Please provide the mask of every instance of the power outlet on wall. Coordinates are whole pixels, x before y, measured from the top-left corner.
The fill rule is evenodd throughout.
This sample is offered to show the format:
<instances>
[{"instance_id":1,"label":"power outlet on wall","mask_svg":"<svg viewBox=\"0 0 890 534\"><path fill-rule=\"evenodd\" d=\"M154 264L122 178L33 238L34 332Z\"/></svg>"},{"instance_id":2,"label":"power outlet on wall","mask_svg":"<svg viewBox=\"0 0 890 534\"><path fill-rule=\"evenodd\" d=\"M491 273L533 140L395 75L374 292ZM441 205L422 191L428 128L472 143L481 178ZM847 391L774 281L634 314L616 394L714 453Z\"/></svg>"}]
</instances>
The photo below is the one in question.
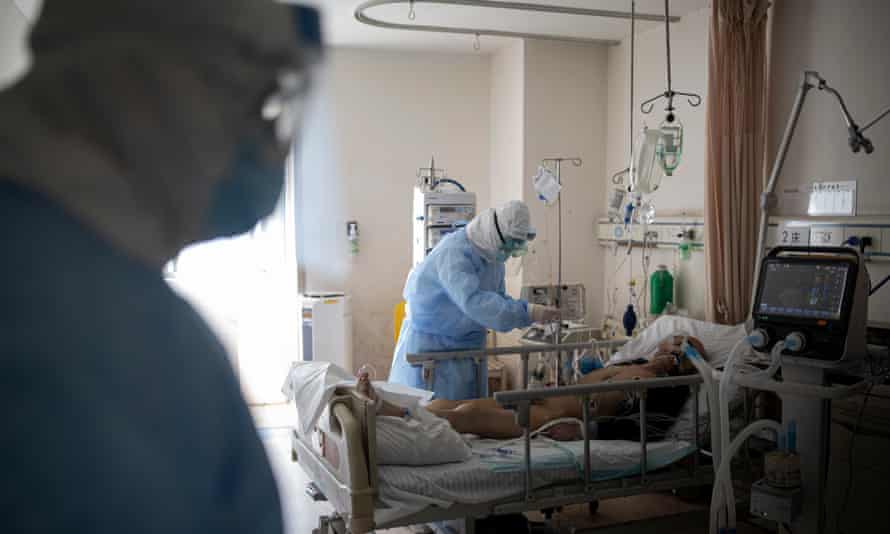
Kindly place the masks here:
<instances>
[{"instance_id":1,"label":"power outlet on wall","mask_svg":"<svg viewBox=\"0 0 890 534\"><path fill-rule=\"evenodd\" d=\"M845 241L853 237L861 239L870 237L871 243L866 246L864 251L867 253L878 252L882 250L881 235L881 228L865 227L847 227L844 231L844 239Z\"/></svg>"}]
</instances>

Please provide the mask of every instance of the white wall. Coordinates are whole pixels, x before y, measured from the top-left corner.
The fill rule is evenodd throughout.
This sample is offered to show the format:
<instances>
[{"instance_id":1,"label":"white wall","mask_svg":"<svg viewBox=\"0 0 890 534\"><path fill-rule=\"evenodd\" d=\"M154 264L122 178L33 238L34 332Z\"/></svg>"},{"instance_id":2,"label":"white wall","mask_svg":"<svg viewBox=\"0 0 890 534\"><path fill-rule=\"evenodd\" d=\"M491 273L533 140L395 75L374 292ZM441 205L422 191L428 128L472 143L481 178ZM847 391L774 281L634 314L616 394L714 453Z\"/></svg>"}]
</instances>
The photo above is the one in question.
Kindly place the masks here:
<instances>
[{"instance_id":1,"label":"white wall","mask_svg":"<svg viewBox=\"0 0 890 534\"><path fill-rule=\"evenodd\" d=\"M575 167L569 162L562 163L562 283L583 283L587 291L588 320L594 323L599 321L602 269L595 237L595 222L604 212L604 190L602 178L606 167L605 147L607 92L607 47L596 45L530 40L526 42L525 75L525 120L526 126L524 164L524 199L529 204L538 233L525 263L523 284L556 284L558 272L558 210L556 206L546 207L538 198L529 182L543 158L562 157L579 157L583 159L583 167Z\"/></svg>"},{"instance_id":2,"label":"white wall","mask_svg":"<svg viewBox=\"0 0 890 534\"><path fill-rule=\"evenodd\" d=\"M778 2L774 8L773 51L771 69L771 163L785 126L803 69L816 70L843 95L854 118L862 125L890 105L890 33L890 4L884 0L858 0L854 2L838 2L830 0L811 0L807 2ZM890 215L890 181L886 176L890 165L890 118L868 130L867 135L875 144L875 152L870 155L852 153L847 144L847 132L835 99L827 93L813 91L808 96L786 160L777 191L822 180L858 179L858 215ZM805 196L795 202L791 197L781 196L778 213L794 215L806 212Z\"/></svg>"},{"instance_id":3,"label":"white wall","mask_svg":"<svg viewBox=\"0 0 890 534\"><path fill-rule=\"evenodd\" d=\"M772 145L771 163L785 126L803 69L815 69L843 95L854 118L862 125L890 104L890 30L890 3L883 0L859 0L855 2L837 2L830 0L812 0L808 2L778 2L774 10L770 124ZM829 95L814 90L808 96L776 191L779 195L779 214L800 215L806 213L806 195L783 194L785 190L797 189L814 181L857 179L857 214L862 215L890 215L890 181L887 171L890 166L890 117L874 126L866 134L876 146L873 155L853 154L847 146L847 133L835 100ZM890 290L885 288L870 299L869 317L873 320L890 321ZM890 274L890 261L869 263L871 278L875 282Z\"/></svg>"},{"instance_id":4,"label":"white wall","mask_svg":"<svg viewBox=\"0 0 890 534\"><path fill-rule=\"evenodd\" d=\"M525 41L515 40L497 51L491 58L490 95L490 197L492 206L496 206L510 200L523 199L523 187L526 182L524 178L523 158L525 146ZM521 274L511 270L507 271L506 286L509 294L518 298L522 283Z\"/></svg>"},{"instance_id":5,"label":"white wall","mask_svg":"<svg viewBox=\"0 0 890 534\"><path fill-rule=\"evenodd\" d=\"M353 296L355 364L371 361L383 377L388 371L393 348L392 310L399 300L410 265L412 189L418 167L428 166L430 156L477 196L479 208L489 207L489 123L490 117L489 88L490 68L488 56L333 49L330 54L326 108L334 128L321 131L322 126L310 124L304 161L298 192L298 224L302 231L299 256L304 290L343 290ZM358 220L361 252L355 257L349 256L345 232L346 220ZM325 159L338 161L336 168Z\"/></svg>"},{"instance_id":6,"label":"white wall","mask_svg":"<svg viewBox=\"0 0 890 534\"><path fill-rule=\"evenodd\" d=\"M683 99L675 101L676 115L684 126L684 152L681 164L672 177L666 177L660 190L650 196L656 208L656 217L678 215L701 216L704 210L705 128L708 66L708 42L710 7L686 14L671 29L673 90L700 94L704 100L701 106L693 108ZM609 48L607 77L608 85L606 168L600 179L605 187L611 187L610 176L628 166L629 150L629 114L628 110L630 42L628 37L618 46ZM636 35L634 130L634 139L645 122L648 127L657 127L664 119L665 100L658 101L651 114L643 115L639 107L641 103L665 90L665 37L663 25ZM692 317L704 318L706 289L704 252L693 252L691 260L681 263L674 250L656 249L651 254L651 269L662 263L673 269L679 306L688 310ZM615 313L620 319L628 300L629 265L633 262L634 276L639 285L642 281L640 252L633 252L633 259L625 259L624 253L600 249L604 257L604 292L618 287L618 306L612 310L607 309L607 298L602 301L603 313ZM604 207L605 199L599 205Z\"/></svg>"}]
</instances>

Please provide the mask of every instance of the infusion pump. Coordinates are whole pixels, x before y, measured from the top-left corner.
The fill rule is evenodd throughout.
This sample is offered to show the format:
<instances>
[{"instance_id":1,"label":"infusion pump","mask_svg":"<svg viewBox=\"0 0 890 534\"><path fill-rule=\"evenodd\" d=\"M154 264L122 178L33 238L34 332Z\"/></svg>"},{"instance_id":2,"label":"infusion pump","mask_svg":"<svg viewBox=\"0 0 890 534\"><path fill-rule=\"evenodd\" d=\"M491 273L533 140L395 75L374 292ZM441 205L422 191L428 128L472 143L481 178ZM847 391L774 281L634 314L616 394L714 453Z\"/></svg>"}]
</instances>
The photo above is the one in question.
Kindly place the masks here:
<instances>
[{"instance_id":1,"label":"infusion pump","mask_svg":"<svg viewBox=\"0 0 890 534\"><path fill-rule=\"evenodd\" d=\"M815 359L827 362L853 360L864 357L867 351L866 338L869 278L862 255L854 249L843 247L775 247L761 262L756 295L752 310L754 332L762 342L755 349L768 352L782 339L786 344L783 355Z\"/></svg>"},{"instance_id":2,"label":"infusion pump","mask_svg":"<svg viewBox=\"0 0 890 534\"><path fill-rule=\"evenodd\" d=\"M469 223L476 214L476 198L475 193L465 192L457 192L425 191L417 186L414 190L413 219L413 242L412 265L416 265L421 262L444 237Z\"/></svg>"}]
</instances>

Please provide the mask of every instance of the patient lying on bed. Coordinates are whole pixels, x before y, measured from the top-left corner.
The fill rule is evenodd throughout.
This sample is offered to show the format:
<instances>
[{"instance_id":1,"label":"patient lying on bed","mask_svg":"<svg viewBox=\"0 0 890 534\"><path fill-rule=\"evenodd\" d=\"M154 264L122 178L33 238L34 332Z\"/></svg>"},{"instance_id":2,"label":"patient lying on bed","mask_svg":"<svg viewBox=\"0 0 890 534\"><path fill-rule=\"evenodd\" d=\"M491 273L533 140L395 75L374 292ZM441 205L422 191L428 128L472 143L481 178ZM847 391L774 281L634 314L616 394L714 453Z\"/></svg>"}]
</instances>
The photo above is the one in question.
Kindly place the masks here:
<instances>
[{"instance_id":1,"label":"patient lying on bed","mask_svg":"<svg viewBox=\"0 0 890 534\"><path fill-rule=\"evenodd\" d=\"M474 434L484 438L503 439L519 437L523 431L515 419L515 412L501 407L491 398L460 401L434 400L422 409L447 420L456 431L462 434ZM680 337L669 336L661 341L658 352L650 361L641 359L596 370L580 378L579 384L594 384L603 382L646 379L660 377L694 374L697 370L682 354ZM640 440L639 424L632 417L639 412L639 398L632 392L616 391L591 395L590 416L610 419L597 422L594 439L611 439ZM689 397L689 388L685 386L648 389L647 411L650 415L647 438L654 441L662 437ZM567 418L580 419L582 415L582 400L576 397L546 398L530 407L531 431L536 430L558 419ZM562 440L581 439L581 430L578 424L559 424L549 429L550 438ZM377 411L379 415L403 417L411 415L410 410L381 400ZM376 394L366 374L359 377L358 391L376 401ZM689 342L705 357L704 347L698 339L689 338Z\"/></svg>"}]
</instances>

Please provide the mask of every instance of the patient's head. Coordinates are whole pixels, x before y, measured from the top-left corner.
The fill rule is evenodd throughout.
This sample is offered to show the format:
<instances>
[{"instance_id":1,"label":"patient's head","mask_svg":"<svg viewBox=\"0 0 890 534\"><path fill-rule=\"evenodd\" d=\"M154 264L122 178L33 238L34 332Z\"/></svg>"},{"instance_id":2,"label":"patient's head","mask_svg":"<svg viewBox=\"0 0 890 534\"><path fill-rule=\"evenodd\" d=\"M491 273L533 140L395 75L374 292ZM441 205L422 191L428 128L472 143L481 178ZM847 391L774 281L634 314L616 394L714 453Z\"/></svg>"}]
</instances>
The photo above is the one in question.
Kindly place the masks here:
<instances>
[{"instance_id":1,"label":"patient's head","mask_svg":"<svg viewBox=\"0 0 890 534\"><path fill-rule=\"evenodd\" d=\"M659 343L657 352L653 358L653 362L660 359L668 359L678 362L678 373L682 375L693 374L697 372L697 370L683 353L682 344L685 337L672 335L665 338ZM698 352L704 359L708 358L701 341L694 337L690 336L688 341Z\"/></svg>"}]
</instances>

